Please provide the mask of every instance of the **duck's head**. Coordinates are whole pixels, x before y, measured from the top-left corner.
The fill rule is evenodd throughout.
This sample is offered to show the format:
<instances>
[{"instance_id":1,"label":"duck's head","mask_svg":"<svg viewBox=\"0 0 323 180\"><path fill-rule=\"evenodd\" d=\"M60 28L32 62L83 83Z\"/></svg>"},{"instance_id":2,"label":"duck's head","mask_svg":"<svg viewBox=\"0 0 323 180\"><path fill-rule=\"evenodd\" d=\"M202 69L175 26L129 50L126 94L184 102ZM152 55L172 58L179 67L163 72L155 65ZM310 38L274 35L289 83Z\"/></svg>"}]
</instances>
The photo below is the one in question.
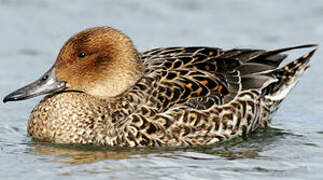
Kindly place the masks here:
<instances>
[{"instance_id":1,"label":"duck's head","mask_svg":"<svg viewBox=\"0 0 323 180\"><path fill-rule=\"evenodd\" d=\"M64 45L61 49L54 65L40 78L34 82L11 93L3 99L4 102L21 100L31 98L39 95L55 93L68 90L79 91L93 96L106 98L118 96L135 84L141 77L143 73L144 65L140 58L138 53L130 39L126 35L119 31L109 27L95 27L80 32L72 36Z\"/></svg>"}]
</instances>

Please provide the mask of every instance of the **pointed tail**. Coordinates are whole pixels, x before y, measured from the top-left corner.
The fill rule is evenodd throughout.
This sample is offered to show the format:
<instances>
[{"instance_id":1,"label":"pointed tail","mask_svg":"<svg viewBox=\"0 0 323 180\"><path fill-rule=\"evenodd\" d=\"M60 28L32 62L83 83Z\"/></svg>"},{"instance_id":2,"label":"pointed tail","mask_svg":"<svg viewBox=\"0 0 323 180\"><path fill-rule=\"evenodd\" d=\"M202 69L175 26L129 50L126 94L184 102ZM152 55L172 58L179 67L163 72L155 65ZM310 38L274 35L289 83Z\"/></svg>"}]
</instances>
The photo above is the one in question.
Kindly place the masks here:
<instances>
[{"instance_id":1,"label":"pointed tail","mask_svg":"<svg viewBox=\"0 0 323 180\"><path fill-rule=\"evenodd\" d=\"M285 98L290 91L296 84L297 83L299 78L309 67L309 63L310 59L315 52L316 48L308 53L288 64L280 68L275 70L272 72L274 76L279 80L275 82L266 87L265 94L265 98L270 101L277 105Z\"/></svg>"}]
</instances>

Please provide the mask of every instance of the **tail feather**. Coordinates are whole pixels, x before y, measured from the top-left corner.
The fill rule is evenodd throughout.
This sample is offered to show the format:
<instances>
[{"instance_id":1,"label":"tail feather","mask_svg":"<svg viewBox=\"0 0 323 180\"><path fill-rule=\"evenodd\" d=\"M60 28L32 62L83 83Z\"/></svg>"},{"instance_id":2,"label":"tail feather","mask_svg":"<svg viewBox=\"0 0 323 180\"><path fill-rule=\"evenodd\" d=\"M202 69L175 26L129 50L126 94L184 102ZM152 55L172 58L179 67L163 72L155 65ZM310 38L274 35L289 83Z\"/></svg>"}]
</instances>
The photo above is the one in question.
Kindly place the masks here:
<instances>
[{"instance_id":1,"label":"tail feather","mask_svg":"<svg viewBox=\"0 0 323 180\"><path fill-rule=\"evenodd\" d=\"M278 68L279 64L288 56L285 54L279 54L291 50L304 48L315 47L315 44L310 44L306 45L296 46L286 48L269 51L254 51L258 53L257 56L253 56L247 60L243 59L238 59L243 63L238 67L241 77L242 90L255 89L264 89L264 94L268 94L267 91L273 92L279 88L281 83L283 83L286 81L280 79L287 75L293 76L292 72L289 73L284 71L289 70L292 71L297 71L297 67L299 67L294 64L306 64L305 60L309 60L310 56L314 53L314 51L307 54L282 68Z\"/></svg>"},{"instance_id":2,"label":"tail feather","mask_svg":"<svg viewBox=\"0 0 323 180\"><path fill-rule=\"evenodd\" d=\"M275 82L266 87L267 92L266 97L267 98L274 101L279 101L279 102L283 100L298 81L299 77L309 68L309 63L310 59L315 52L316 48L308 53L288 64L276 70L272 71L272 74L279 80Z\"/></svg>"},{"instance_id":3,"label":"tail feather","mask_svg":"<svg viewBox=\"0 0 323 180\"><path fill-rule=\"evenodd\" d=\"M278 49L270 51L268 51L265 53L261 55L256 58L251 60L250 62L259 62L264 63L263 59L266 59L266 64L271 65L276 67L282 62L280 61L284 60L287 56L288 55L280 54L281 53L292 50L299 49L315 47L318 46L315 44L308 44L304 45L296 46L286 48Z\"/></svg>"}]
</instances>

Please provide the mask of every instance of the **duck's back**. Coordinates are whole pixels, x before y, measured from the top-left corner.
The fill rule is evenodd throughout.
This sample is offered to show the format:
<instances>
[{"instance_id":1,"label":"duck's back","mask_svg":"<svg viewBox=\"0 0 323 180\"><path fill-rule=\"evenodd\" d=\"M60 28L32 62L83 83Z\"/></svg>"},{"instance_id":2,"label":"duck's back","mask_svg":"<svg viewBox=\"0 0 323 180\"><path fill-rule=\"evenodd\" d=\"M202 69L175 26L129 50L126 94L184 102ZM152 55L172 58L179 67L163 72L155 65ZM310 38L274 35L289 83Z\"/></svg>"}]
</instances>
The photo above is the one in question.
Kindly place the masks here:
<instances>
[{"instance_id":1,"label":"duck's back","mask_svg":"<svg viewBox=\"0 0 323 180\"><path fill-rule=\"evenodd\" d=\"M192 145L210 144L251 132L260 127L265 127L270 121L270 115L277 110L279 104L285 97L300 75L307 69L309 59L314 51L281 68L277 68L281 62L287 56L279 53L290 50L309 46L301 46L271 51L244 49L235 49L228 51L224 51L218 48L198 47L180 47L156 49L142 53L142 58L145 62L146 68L144 77L139 81L131 92L139 95L136 111L127 118L128 125L125 130L129 136L124 138L129 140L126 145L134 146Z\"/></svg>"}]
</instances>

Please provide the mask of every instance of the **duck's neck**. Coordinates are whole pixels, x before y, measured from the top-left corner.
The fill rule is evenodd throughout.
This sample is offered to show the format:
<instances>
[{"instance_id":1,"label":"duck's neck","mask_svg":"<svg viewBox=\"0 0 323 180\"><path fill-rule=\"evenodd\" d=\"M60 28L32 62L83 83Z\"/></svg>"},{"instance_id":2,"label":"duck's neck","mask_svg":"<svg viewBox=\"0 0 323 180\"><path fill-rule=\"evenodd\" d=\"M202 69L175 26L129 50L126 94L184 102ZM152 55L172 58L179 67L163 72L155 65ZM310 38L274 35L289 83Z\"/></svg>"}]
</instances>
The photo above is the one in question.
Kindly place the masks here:
<instances>
[{"instance_id":1,"label":"duck's neck","mask_svg":"<svg viewBox=\"0 0 323 180\"><path fill-rule=\"evenodd\" d=\"M108 75L109 79L109 81L107 82L103 80L97 80L97 81L93 83L92 88L89 89L87 93L93 96L103 98L108 98L115 97L125 92L126 91L138 82L142 76L142 72L138 71L137 72L129 71L125 69L121 71L118 71L114 69L113 71L108 73L114 74L112 75Z\"/></svg>"},{"instance_id":2,"label":"duck's neck","mask_svg":"<svg viewBox=\"0 0 323 180\"><path fill-rule=\"evenodd\" d=\"M143 75L144 70L144 66L143 62L140 58L136 50L134 48L133 52L129 52L125 53L120 52L120 55L115 55L120 59L116 61L111 61L111 64L108 65L109 69L102 71L101 77L94 81L91 86L87 91L88 94L98 97L107 98L115 97L123 93L132 87L140 80Z\"/></svg>"}]
</instances>

